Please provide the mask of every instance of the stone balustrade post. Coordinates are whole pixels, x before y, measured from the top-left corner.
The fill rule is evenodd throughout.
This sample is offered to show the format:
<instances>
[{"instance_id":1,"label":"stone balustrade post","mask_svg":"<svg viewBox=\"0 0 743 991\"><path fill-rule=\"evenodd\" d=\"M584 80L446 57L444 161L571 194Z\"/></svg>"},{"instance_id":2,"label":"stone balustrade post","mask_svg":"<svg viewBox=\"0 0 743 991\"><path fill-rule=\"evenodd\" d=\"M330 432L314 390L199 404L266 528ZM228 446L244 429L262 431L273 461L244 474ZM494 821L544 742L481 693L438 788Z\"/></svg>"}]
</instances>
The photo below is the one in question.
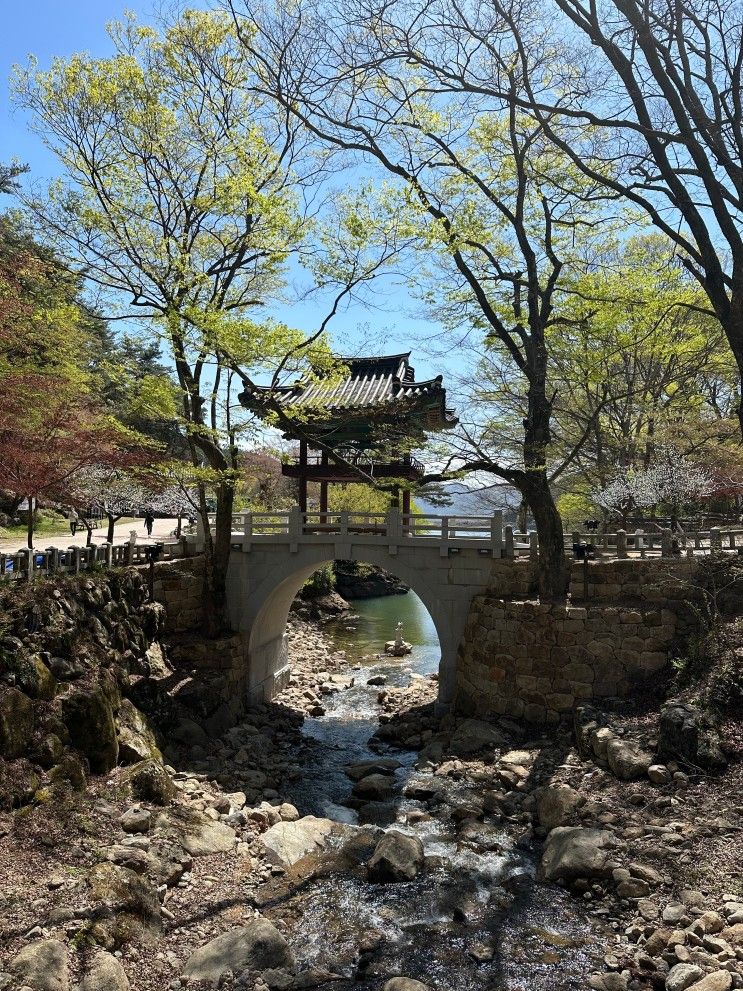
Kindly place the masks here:
<instances>
[{"instance_id":1,"label":"stone balustrade post","mask_svg":"<svg viewBox=\"0 0 743 991\"><path fill-rule=\"evenodd\" d=\"M617 558L628 558L627 541L627 534L625 530L618 530L616 534L616 548Z\"/></svg>"},{"instance_id":2,"label":"stone balustrade post","mask_svg":"<svg viewBox=\"0 0 743 991\"><path fill-rule=\"evenodd\" d=\"M299 506L292 506L289 511L288 516L288 530L290 545L290 553L296 553L298 550L298 544L302 531L302 515Z\"/></svg>"},{"instance_id":3,"label":"stone balustrade post","mask_svg":"<svg viewBox=\"0 0 743 991\"><path fill-rule=\"evenodd\" d=\"M539 551L538 535L536 531L529 531L529 555L530 561L534 562L538 561Z\"/></svg>"},{"instance_id":4,"label":"stone balustrade post","mask_svg":"<svg viewBox=\"0 0 743 991\"><path fill-rule=\"evenodd\" d=\"M448 557L449 551L449 516L445 516L441 518L440 553L440 558Z\"/></svg>"},{"instance_id":5,"label":"stone balustrade post","mask_svg":"<svg viewBox=\"0 0 743 991\"><path fill-rule=\"evenodd\" d=\"M73 546L69 548L73 573L79 574L81 566L80 553L80 548L76 546Z\"/></svg>"},{"instance_id":6,"label":"stone balustrade post","mask_svg":"<svg viewBox=\"0 0 743 991\"><path fill-rule=\"evenodd\" d=\"M496 511L492 514L491 521L491 551L493 559L502 557L503 543L503 515L502 511Z\"/></svg>"},{"instance_id":7,"label":"stone balustrade post","mask_svg":"<svg viewBox=\"0 0 743 991\"><path fill-rule=\"evenodd\" d=\"M710 536L710 550L718 551L721 550L721 533L719 528L711 528L709 532Z\"/></svg>"},{"instance_id":8,"label":"stone balustrade post","mask_svg":"<svg viewBox=\"0 0 743 991\"><path fill-rule=\"evenodd\" d=\"M245 512L243 515L243 551L249 551L252 545L253 523L253 516L251 512Z\"/></svg>"},{"instance_id":9,"label":"stone balustrade post","mask_svg":"<svg viewBox=\"0 0 743 991\"><path fill-rule=\"evenodd\" d=\"M513 527L507 526L504 530L504 543L505 557L511 559L515 558L514 534Z\"/></svg>"}]
</instances>

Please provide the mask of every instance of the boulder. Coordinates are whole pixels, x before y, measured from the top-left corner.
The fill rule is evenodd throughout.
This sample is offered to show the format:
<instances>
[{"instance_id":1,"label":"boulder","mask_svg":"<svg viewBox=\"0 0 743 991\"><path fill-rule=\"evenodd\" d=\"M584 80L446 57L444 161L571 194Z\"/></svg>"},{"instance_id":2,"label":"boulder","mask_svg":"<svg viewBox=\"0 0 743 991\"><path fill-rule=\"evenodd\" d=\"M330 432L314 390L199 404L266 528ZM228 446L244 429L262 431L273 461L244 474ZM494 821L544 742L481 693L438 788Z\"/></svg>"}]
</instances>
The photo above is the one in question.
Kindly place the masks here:
<instances>
[{"instance_id":1,"label":"boulder","mask_svg":"<svg viewBox=\"0 0 743 991\"><path fill-rule=\"evenodd\" d=\"M669 784L672 779L671 773L665 765L661 764L651 764L648 769L648 777L653 784L664 785Z\"/></svg>"},{"instance_id":2,"label":"boulder","mask_svg":"<svg viewBox=\"0 0 743 991\"><path fill-rule=\"evenodd\" d=\"M375 882L389 882L408 881L413 879L423 870L424 854L422 843L415 837L409 836L397 830L390 830L379 841L367 866L369 879Z\"/></svg>"},{"instance_id":3,"label":"boulder","mask_svg":"<svg viewBox=\"0 0 743 991\"><path fill-rule=\"evenodd\" d=\"M208 981L217 984L222 976L238 975L248 969L258 971L275 968L293 968L295 964L294 957L284 937L269 921L260 918L251 921L248 925L231 930L217 937L198 949L188 958L181 975L192 980Z\"/></svg>"},{"instance_id":4,"label":"boulder","mask_svg":"<svg viewBox=\"0 0 743 991\"><path fill-rule=\"evenodd\" d=\"M98 951L80 984L79 991L130 991L130 985L123 967L116 957L105 951Z\"/></svg>"},{"instance_id":5,"label":"boulder","mask_svg":"<svg viewBox=\"0 0 743 991\"><path fill-rule=\"evenodd\" d=\"M540 824L549 830L564 824L575 809L583 802L579 793L568 784L556 784L548 786L542 790L537 800L537 814Z\"/></svg>"},{"instance_id":6,"label":"boulder","mask_svg":"<svg viewBox=\"0 0 743 991\"><path fill-rule=\"evenodd\" d=\"M14 687L0 686L0 756L11 759L21 756L25 753L30 743L34 726L34 705L30 698Z\"/></svg>"},{"instance_id":7,"label":"boulder","mask_svg":"<svg viewBox=\"0 0 743 991\"><path fill-rule=\"evenodd\" d=\"M229 852L234 850L236 835L232 828L222 822L216 821L192 809L189 821L182 834L180 840L183 847L191 856L196 857Z\"/></svg>"},{"instance_id":8,"label":"boulder","mask_svg":"<svg viewBox=\"0 0 743 991\"><path fill-rule=\"evenodd\" d=\"M396 977L387 981L383 986L383 991L431 991L431 987L417 980L404 977Z\"/></svg>"},{"instance_id":9,"label":"boulder","mask_svg":"<svg viewBox=\"0 0 743 991\"><path fill-rule=\"evenodd\" d=\"M728 991L732 985L732 977L731 972L720 970L709 974L696 983L689 986L689 991Z\"/></svg>"},{"instance_id":10,"label":"boulder","mask_svg":"<svg viewBox=\"0 0 743 991\"><path fill-rule=\"evenodd\" d=\"M147 801L166 806L175 796L175 788L166 770L159 761L153 759L141 762L133 766L127 776L130 783L134 797L142 801Z\"/></svg>"},{"instance_id":11,"label":"boulder","mask_svg":"<svg viewBox=\"0 0 743 991\"><path fill-rule=\"evenodd\" d=\"M389 775L381 774L370 774L360 779L353 787L353 794L368 801L385 801L392 797L395 789L395 779Z\"/></svg>"},{"instance_id":12,"label":"boulder","mask_svg":"<svg viewBox=\"0 0 743 991\"><path fill-rule=\"evenodd\" d=\"M606 757L610 770L621 780L638 780L647 776L648 770L652 763L651 756L641 751L630 742L618 737L613 737L607 743Z\"/></svg>"},{"instance_id":13,"label":"boulder","mask_svg":"<svg viewBox=\"0 0 743 991\"><path fill-rule=\"evenodd\" d=\"M155 735L146 718L128 699L123 699L117 715L117 732L119 747L119 759L121 763L131 764L150 759L162 760L162 756L157 746Z\"/></svg>"},{"instance_id":14,"label":"boulder","mask_svg":"<svg viewBox=\"0 0 743 991\"><path fill-rule=\"evenodd\" d=\"M704 973L700 967L687 963L679 963L672 967L666 978L665 986L667 991L684 991L703 977Z\"/></svg>"},{"instance_id":15,"label":"boulder","mask_svg":"<svg viewBox=\"0 0 743 991\"><path fill-rule=\"evenodd\" d=\"M538 877L545 881L571 881L577 878L604 877L610 876L618 864L614 858L617 842L611 831L592 828L574 827L557 827L550 832L546 841L538 871Z\"/></svg>"},{"instance_id":16,"label":"boulder","mask_svg":"<svg viewBox=\"0 0 743 991\"><path fill-rule=\"evenodd\" d=\"M87 880L90 900L93 905L93 918L97 920L92 925L89 933L91 940L109 950L113 950L130 942L140 940L147 930L155 930L160 924L160 903L156 889L152 882L145 877L127 868L108 862L98 864L90 870Z\"/></svg>"},{"instance_id":17,"label":"boulder","mask_svg":"<svg viewBox=\"0 0 743 991\"><path fill-rule=\"evenodd\" d=\"M290 867L307 855L320 853L325 849L331 836L342 830L352 828L327 819L310 816L306 816L294 821L280 821L271 826L266 832L261 835L260 840L265 849L267 858L272 862L284 867Z\"/></svg>"},{"instance_id":18,"label":"boulder","mask_svg":"<svg viewBox=\"0 0 743 991\"><path fill-rule=\"evenodd\" d=\"M24 947L10 962L10 969L18 978L21 984L30 986L36 991L69 991L69 953L65 944L57 940L37 940Z\"/></svg>"},{"instance_id":19,"label":"boulder","mask_svg":"<svg viewBox=\"0 0 743 991\"><path fill-rule=\"evenodd\" d=\"M52 782L65 782L78 791L84 790L87 784L87 773L82 759L75 751L67 750L61 754L58 762L50 771L49 777Z\"/></svg>"},{"instance_id":20,"label":"boulder","mask_svg":"<svg viewBox=\"0 0 743 991\"><path fill-rule=\"evenodd\" d=\"M39 655L34 654L23 658L16 671L16 683L30 698L48 700L54 698L57 684L55 677Z\"/></svg>"},{"instance_id":21,"label":"boulder","mask_svg":"<svg viewBox=\"0 0 743 991\"><path fill-rule=\"evenodd\" d=\"M464 756L472 754L489 747L501 748L509 744L503 733L493 724L473 718L467 718L459 725L452 736L449 749L453 754Z\"/></svg>"},{"instance_id":22,"label":"boulder","mask_svg":"<svg viewBox=\"0 0 743 991\"><path fill-rule=\"evenodd\" d=\"M106 773L116 766L118 759L118 744L112 704L101 684L91 688L73 689L62 701L63 718L69 732L71 743L88 758L91 770L95 773Z\"/></svg>"},{"instance_id":23,"label":"boulder","mask_svg":"<svg viewBox=\"0 0 743 991\"><path fill-rule=\"evenodd\" d=\"M674 702L661 710L658 744L658 752L662 758L672 757L711 770L721 769L727 762L720 746L720 738L714 726L703 711L693 706Z\"/></svg>"},{"instance_id":24,"label":"boulder","mask_svg":"<svg viewBox=\"0 0 743 991\"><path fill-rule=\"evenodd\" d=\"M120 823L124 832L132 834L145 833L149 831L152 821L152 815L149 810L139 807L131 807L124 812L120 818Z\"/></svg>"}]
</instances>

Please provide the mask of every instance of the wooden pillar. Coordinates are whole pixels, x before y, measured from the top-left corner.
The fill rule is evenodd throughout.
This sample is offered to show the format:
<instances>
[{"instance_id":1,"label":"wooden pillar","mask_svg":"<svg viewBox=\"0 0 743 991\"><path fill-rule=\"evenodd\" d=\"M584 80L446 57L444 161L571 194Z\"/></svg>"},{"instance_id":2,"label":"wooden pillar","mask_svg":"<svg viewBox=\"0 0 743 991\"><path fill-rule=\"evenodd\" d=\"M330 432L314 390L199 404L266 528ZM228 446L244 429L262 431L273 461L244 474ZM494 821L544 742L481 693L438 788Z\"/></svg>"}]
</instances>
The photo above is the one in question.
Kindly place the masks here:
<instances>
[{"instance_id":1,"label":"wooden pillar","mask_svg":"<svg viewBox=\"0 0 743 991\"><path fill-rule=\"evenodd\" d=\"M299 508L301 513L307 513L307 477L308 459L307 442L302 440L300 443L300 466L299 489Z\"/></svg>"},{"instance_id":2,"label":"wooden pillar","mask_svg":"<svg viewBox=\"0 0 743 991\"><path fill-rule=\"evenodd\" d=\"M411 494L409 489L404 489L402 493L402 503L403 525L404 533L409 534L411 529L409 516L411 511Z\"/></svg>"},{"instance_id":3,"label":"wooden pillar","mask_svg":"<svg viewBox=\"0 0 743 991\"><path fill-rule=\"evenodd\" d=\"M327 523L328 501L328 482L325 480L321 480L320 485L320 523L323 524ZM328 457L327 452L323 451L321 458L321 464L323 468L327 468L328 464Z\"/></svg>"}]
</instances>

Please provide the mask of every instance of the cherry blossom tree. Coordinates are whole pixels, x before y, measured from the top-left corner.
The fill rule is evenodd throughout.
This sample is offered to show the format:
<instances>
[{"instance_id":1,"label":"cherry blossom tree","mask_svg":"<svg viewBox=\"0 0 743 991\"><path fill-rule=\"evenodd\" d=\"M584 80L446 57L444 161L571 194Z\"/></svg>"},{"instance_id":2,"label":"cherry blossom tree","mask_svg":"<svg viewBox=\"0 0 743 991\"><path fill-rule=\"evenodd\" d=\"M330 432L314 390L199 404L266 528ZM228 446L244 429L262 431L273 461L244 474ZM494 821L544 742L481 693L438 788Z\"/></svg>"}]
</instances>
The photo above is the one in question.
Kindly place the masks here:
<instances>
[{"instance_id":1,"label":"cherry blossom tree","mask_svg":"<svg viewBox=\"0 0 743 991\"><path fill-rule=\"evenodd\" d=\"M129 471L101 464L96 464L78 473L74 479L70 495L72 503L78 509L86 510L90 507L99 508L108 521L107 542L113 543L116 523L124 516L139 512L149 499L149 492L140 479ZM88 544L91 539L91 528L88 526Z\"/></svg>"},{"instance_id":2,"label":"cherry blossom tree","mask_svg":"<svg viewBox=\"0 0 743 991\"><path fill-rule=\"evenodd\" d=\"M648 466L643 468L628 467L616 476L609 484L596 494L595 501L608 512L620 514L624 526L631 509L647 509L663 504L669 508L672 529L677 528L679 516L684 506L695 503L712 495L715 489L713 474L709 470L688 458L671 446L664 446L656 449L652 460Z\"/></svg>"}]
</instances>

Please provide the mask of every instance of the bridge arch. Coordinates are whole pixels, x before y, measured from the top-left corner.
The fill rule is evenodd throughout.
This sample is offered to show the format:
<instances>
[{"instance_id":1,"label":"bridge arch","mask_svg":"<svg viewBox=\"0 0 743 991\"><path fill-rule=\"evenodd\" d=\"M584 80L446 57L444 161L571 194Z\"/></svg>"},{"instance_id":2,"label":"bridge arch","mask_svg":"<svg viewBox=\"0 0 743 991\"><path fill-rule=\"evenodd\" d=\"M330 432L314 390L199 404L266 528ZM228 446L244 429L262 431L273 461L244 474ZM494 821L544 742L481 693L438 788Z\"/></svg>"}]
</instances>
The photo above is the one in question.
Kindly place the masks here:
<instances>
[{"instance_id":1,"label":"bridge arch","mask_svg":"<svg viewBox=\"0 0 743 991\"><path fill-rule=\"evenodd\" d=\"M294 553L287 553L287 547L254 546L249 554L232 553L228 578L228 602L233 628L241 632L246 642L249 696L254 700L269 699L287 683L289 675L289 665L286 627L290 606L303 584L317 569L339 557L380 566L405 581L420 598L430 615L437 632L441 653L439 668L439 702L445 705L452 703L455 689L457 653L473 590L451 580L449 562L433 556L406 553L403 547L393 557L385 546L364 545L344 547L341 555L336 554L332 543L315 545L300 545Z\"/></svg>"}]
</instances>

